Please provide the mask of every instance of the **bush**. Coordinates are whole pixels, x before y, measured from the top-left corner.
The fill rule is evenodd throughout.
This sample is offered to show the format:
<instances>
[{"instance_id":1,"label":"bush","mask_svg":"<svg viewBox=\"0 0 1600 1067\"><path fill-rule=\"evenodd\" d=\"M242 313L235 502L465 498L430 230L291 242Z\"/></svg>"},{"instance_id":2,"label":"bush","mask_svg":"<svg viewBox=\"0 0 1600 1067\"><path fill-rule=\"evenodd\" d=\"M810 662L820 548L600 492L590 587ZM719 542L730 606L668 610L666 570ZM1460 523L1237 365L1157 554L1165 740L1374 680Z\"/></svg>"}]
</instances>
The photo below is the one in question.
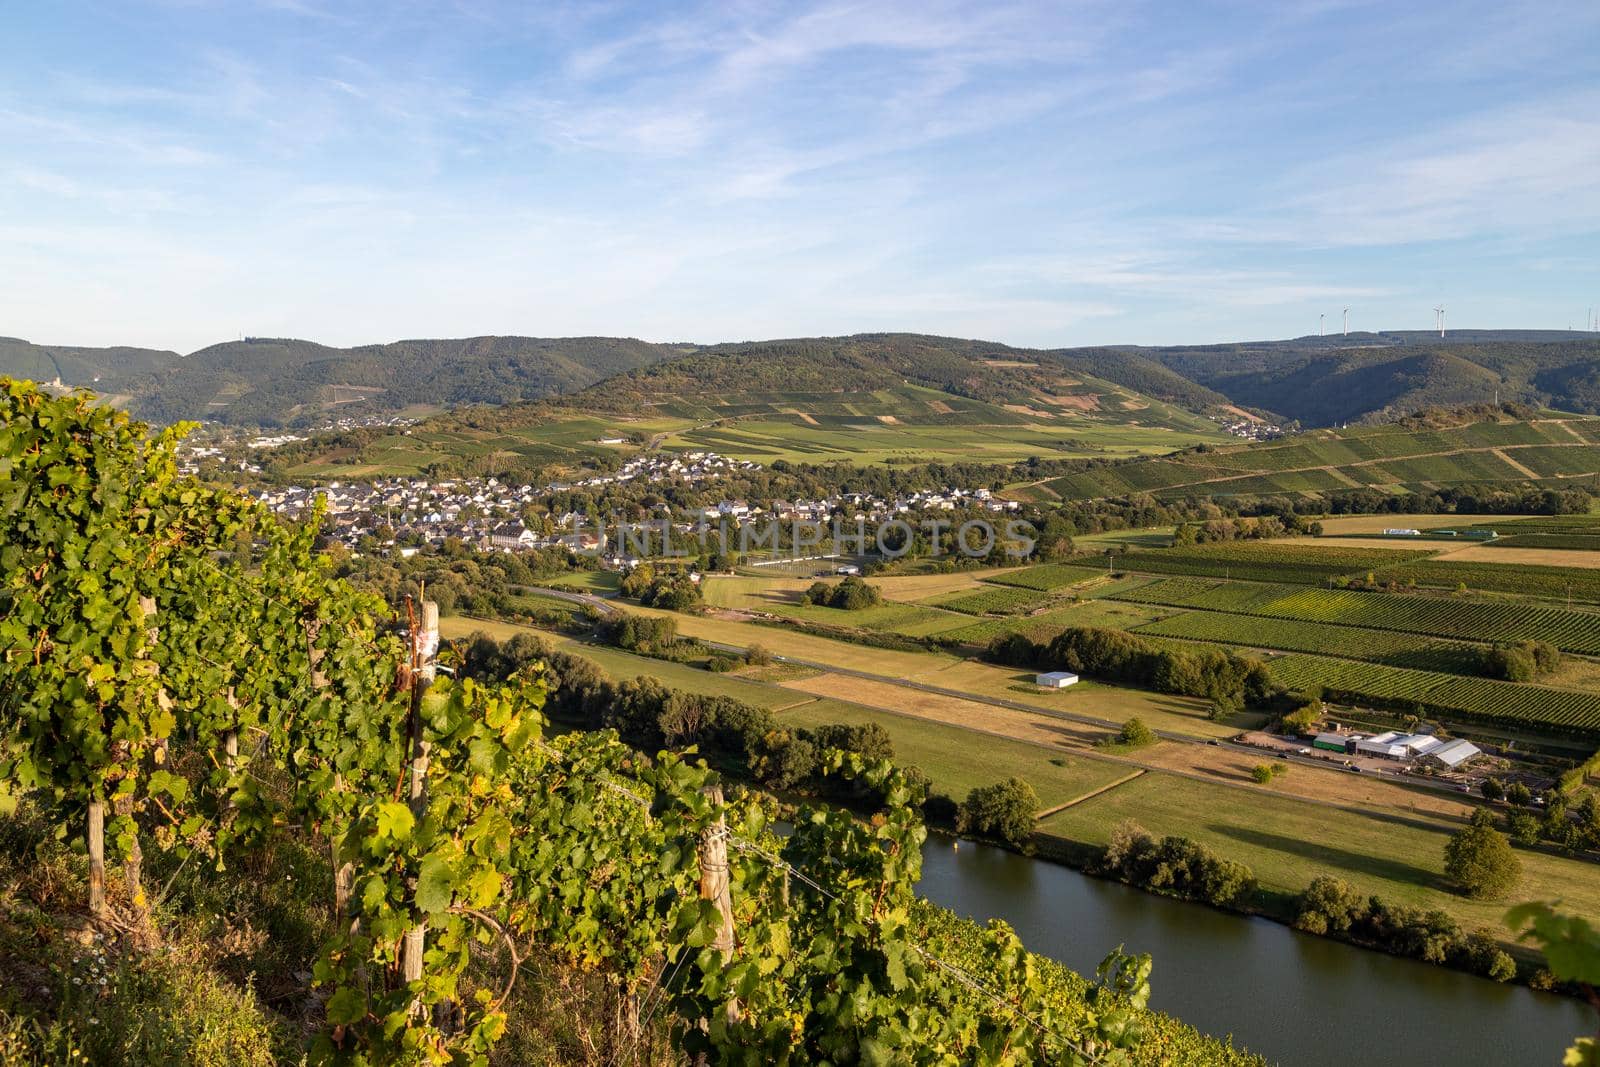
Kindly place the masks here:
<instances>
[{"instance_id":1,"label":"bush","mask_svg":"<svg viewBox=\"0 0 1600 1067\"><path fill-rule=\"evenodd\" d=\"M1253 780L1259 784L1266 784L1287 771L1287 765L1279 762L1275 762L1271 764L1259 764L1253 767L1251 773Z\"/></svg>"},{"instance_id":2,"label":"bush","mask_svg":"<svg viewBox=\"0 0 1600 1067\"><path fill-rule=\"evenodd\" d=\"M745 660L748 665L755 666L769 666L773 661L772 653L764 646L758 643L749 645L745 653Z\"/></svg>"},{"instance_id":3,"label":"bush","mask_svg":"<svg viewBox=\"0 0 1600 1067\"><path fill-rule=\"evenodd\" d=\"M1156 742L1158 738L1152 729L1138 717L1128 719L1116 734L1100 743L1102 747L1135 748L1147 746Z\"/></svg>"},{"instance_id":4,"label":"bush","mask_svg":"<svg viewBox=\"0 0 1600 1067\"><path fill-rule=\"evenodd\" d=\"M1252 871L1245 865L1217 857L1200 844L1184 837L1169 836L1158 841L1135 823L1125 822L1117 827L1096 868L1103 873L1111 874L1130 884L1185 899L1197 900L1220 906L1240 905L1254 892L1256 884Z\"/></svg>"},{"instance_id":5,"label":"bush","mask_svg":"<svg viewBox=\"0 0 1600 1067\"><path fill-rule=\"evenodd\" d=\"M1445 874L1457 890L1467 896L1480 899L1493 899L1503 897L1513 889L1521 877L1521 865L1505 835L1494 828L1492 813L1480 808L1474 815L1471 824L1455 834L1445 847Z\"/></svg>"},{"instance_id":6,"label":"bush","mask_svg":"<svg viewBox=\"0 0 1600 1067\"><path fill-rule=\"evenodd\" d=\"M1032 786L1014 776L1005 782L973 789L960 807L957 817L957 827L960 832L990 836L1019 847L1029 842L1033 834L1035 814L1039 807L1039 799Z\"/></svg>"}]
</instances>

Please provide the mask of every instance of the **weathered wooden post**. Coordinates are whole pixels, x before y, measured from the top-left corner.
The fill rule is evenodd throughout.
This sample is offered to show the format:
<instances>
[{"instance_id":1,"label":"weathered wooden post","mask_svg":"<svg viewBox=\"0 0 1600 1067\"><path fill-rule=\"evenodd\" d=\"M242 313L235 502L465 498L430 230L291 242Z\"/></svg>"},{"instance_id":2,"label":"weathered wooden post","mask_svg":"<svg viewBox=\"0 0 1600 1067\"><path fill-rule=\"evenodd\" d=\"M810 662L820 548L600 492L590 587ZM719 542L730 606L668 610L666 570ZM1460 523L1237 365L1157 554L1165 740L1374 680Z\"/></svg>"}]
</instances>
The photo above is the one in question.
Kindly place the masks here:
<instances>
[{"instance_id":1,"label":"weathered wooden post","mask_svg":"<svg viewBox=\"0 0 1600 1067\"><path fill-rule=\"evenodd\" d=\"M427 811L426 779L429 765L429 743L423 739L421 708L423 696L436 675L435 659L439 645L439 612L436 602L423 601L420 620L408 604L411 626L410 722L409 727L411 760L409 801L414 815L420 820ZM421 979L427 928L425 921L419 921L403 934L401 958L403 980L408 983Z\"/></svg>"},{"instance_id":2,"label":"weathered wooden post","mask_svg":"<svg viewBox=\"0 0 1600 1067\"><path fill-rule=\"evenodd\" d=\"M104 850L104 826L105 804L101 801L93 801L88 805L87 820L87 846L89 858L89 907L92 914L97 917L103 916L105 911L104 881L105 877Z\"/></svg>"},{"instance_id":3,"label":"weathered wooden post","mask_svg":"<svg viewBox=\"0 0 1600 1067\"><path fill-rule=\"evenodd\" d=\"M702 831L697 850L700 898L714 903L719 915L718 928L710 946L718 952L724 966L732 962L735 945L735 934L731 896L730 874L727 853L728 832L725 817L719 813L716 822ZM726 1018L730 1024L738 1021L741 1016L737 998L730 998L726 1005ZM724 798L720 786L708 786L703 790L713 804L720 807Z\"/></svg>"},{"instance_id":4,"label":"weathered wooden post","mask_svg":"<svg viewBox=\"0 0 1600 1067\"><path fill-rule=\"evenodd\" d=\"M334 880L335 917L342 917L347 914L354 878L354 868L352 863L344 860L341 853L338 828L329 827L329 848ZM320 669L326 652L316 644L322 628L322 621L315 617L305 620L305 630L310 679L314 694L326 689L330 686L327 674ZM343 776L335 772L333 789L337 792L343 791Z\"/></svg>"}]
</instances>

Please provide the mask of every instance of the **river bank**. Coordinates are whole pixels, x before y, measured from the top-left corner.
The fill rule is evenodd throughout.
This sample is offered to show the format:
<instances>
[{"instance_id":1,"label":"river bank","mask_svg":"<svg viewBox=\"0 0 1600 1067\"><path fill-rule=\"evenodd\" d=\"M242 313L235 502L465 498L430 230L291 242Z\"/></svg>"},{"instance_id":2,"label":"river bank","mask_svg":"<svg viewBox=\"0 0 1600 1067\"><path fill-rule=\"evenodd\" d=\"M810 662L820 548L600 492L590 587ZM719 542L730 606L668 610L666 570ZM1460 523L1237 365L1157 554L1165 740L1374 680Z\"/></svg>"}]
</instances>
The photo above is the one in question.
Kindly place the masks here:
<instances>
[{"instance_id":1,"label":"river bank","mask_svg":"<svg viewBox=\"0 0 1600 1067\"><path fill-rule=\"evenodd\" d=\"M1046 860L934 833L923 849L923 875L918 892L932 902L979 921L998 918L1011 924L1031 949L1090 974L1101 956L1118 945L1154 956L1152 1005L1218 1037L1226 1036L1286 1067L1347 1067L1351 1063L1514 1065L1557 1064L1572 1035L1594 1029L1592 1015L1576 1000L1483 980L1463 973L1300 932L1264 917L1244 916L1145 892Z\"/></svg>"}]
</instances>

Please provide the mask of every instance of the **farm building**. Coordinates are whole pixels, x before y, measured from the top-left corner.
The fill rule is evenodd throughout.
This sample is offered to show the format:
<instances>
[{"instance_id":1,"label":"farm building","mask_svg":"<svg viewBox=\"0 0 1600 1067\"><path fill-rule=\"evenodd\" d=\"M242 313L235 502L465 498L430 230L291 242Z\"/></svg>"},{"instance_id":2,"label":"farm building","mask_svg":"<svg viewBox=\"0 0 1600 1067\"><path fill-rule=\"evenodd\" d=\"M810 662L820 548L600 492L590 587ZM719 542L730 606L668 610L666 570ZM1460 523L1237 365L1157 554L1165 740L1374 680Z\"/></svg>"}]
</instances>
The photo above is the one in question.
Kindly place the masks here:
<instances>
[{"instance_id":1,"label":"farm building","mask_svg":"<svg viewBox=\"0 0 1600 1067\"><path fill-rule=\"evenodd\" d=\"M1041 687L1053 689L1062 689L1077 683L1079 678L1076 674L1064 671L1055 671L1037 674L1035 683Z\"/></svg>"},{"instance_id":2,"label":"farm building","mask_svg":"<svg viewBox=\"0 0 1600 1067\"><path fill-rule=\"evenodd\" d=\"M1425 734L1401 734L1395 731L1390 731L1357 741L1356 754L1398 760L1404 760L1423 755L1442 746L1442 742L1436 737Z\"/></svg>"},{"instance_id":3,"label":"farm building","mask_svg":"<svg viewBox=\"0 0 1600 1067\"><path fill-rule=\"evenodd\" d=\"M1336 733L1319 733L1314 738L1312 747L1321 750L1348 754L1354 752L1359 735Z\"/></svg>"},{"instance_id":4,"label":"farm building","mask_svg":"<svg viewBox=\"0 0 1600 1067\"><path fill-rule=\"evenodd\" d=\"M1421 537L1421 530L1413 528L1388 528L1383 531L1384 536L1396 536Z\"/></svg>"},{"instance_id":5,"label":"farm building","mask_svg":"<svg viewBox=\"0 0 1600 1067\"><path fill-rule=\"evenodd\" d=\"M1424 754L1424 762L1441 767L1446 770L1454 770L1462 766L1477 756L1482 754L1479 748L1467 740L1458 738L1440 745Z\"/></svg>"}]
</instances>

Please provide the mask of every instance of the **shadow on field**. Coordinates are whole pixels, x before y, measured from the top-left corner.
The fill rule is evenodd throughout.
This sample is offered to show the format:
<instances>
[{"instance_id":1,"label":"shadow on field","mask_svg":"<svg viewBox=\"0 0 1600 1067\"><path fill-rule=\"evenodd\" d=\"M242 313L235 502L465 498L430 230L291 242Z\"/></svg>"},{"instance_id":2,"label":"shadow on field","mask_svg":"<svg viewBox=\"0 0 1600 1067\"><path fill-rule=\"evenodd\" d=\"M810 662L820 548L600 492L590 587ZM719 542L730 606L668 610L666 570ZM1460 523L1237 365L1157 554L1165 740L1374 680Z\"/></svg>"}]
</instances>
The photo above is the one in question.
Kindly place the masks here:
<instances>
[{"instance_id":1,"label":"shadow on field","mask_svg":"<svg viewBox=\"0 0 1600 1067\"><path fill-rule=\"evenodd\" d=\"M1303 839L1235 825L1212 823L1206 827L1219 834L1246 843L1398 881L1430 888L1438 888L1434 871L1400 861L1332 847Z\"/></svg>"}]
</instances>

